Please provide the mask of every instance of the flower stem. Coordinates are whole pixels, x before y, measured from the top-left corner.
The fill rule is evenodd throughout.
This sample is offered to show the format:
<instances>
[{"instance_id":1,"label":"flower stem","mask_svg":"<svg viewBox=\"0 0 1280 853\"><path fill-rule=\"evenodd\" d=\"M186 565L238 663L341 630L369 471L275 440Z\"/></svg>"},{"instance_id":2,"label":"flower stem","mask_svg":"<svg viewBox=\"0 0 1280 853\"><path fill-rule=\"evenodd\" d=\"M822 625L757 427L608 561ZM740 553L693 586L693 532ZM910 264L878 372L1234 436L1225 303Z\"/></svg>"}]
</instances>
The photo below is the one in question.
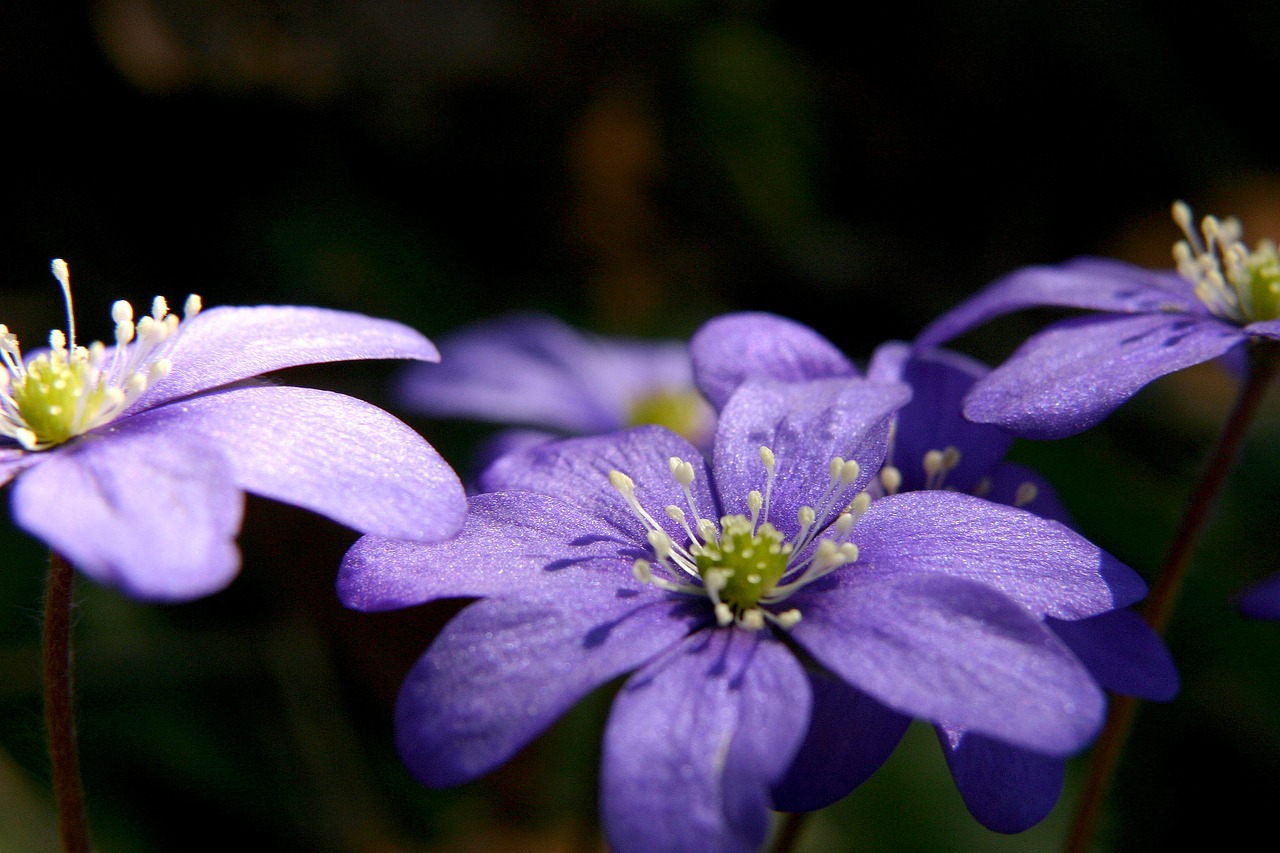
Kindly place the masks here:
<instances>
[{"instance_id":1,"label":"flower stem","mask_svg":"<svg viewBox=\"0 0 1280 853\"><path fill-rule=\"evenodd\" d=\"M56 552L51 551L42 638L45 693L45 717L59 830L64 853L89 853L90 845L78 759L72 701L71 639L73 571L66 559Z\"/></svg>"},{"instance_id":2,"label":"flower stem","mask_svg":"<svg viewBox=\"0 0 1280 853\"><path fill-rule=\"evenodd\" d=\"M1208 464L1196 486L1150 594L1142 616L1159 635L1164 633L1209 514L1251 421L1280 365L1280 346L1266 340L1250 345L1248 376L1214 448ZM1064 847L1065 853L1085 853L1091 843L1118 761L1134 722L1141 701L1132 696L1117 696L1112 703L1105 726L1093 750L1088 781Z\"/></svg>"}]
</instances>

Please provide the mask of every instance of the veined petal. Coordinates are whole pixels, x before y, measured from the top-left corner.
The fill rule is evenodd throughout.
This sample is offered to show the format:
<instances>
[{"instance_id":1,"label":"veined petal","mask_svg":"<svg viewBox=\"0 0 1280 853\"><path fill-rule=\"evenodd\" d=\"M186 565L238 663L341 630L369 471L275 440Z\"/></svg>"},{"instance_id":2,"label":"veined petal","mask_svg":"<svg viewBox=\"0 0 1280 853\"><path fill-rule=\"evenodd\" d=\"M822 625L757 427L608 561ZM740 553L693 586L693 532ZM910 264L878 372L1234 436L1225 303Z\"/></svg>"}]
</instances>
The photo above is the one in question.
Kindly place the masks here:
<instances>
[{"instance_id":1,"label":"veined petal","mask_svg":"<svg viewBox=\"0 0 1280 853\"><path fill-rule=\"evenodd\" d=\"M1114 692L1156 701L1167 701L1176 697L1179 687L1179 677L1170 653L1162 640L1139 616L1127 609L1119 609L1086 619L1067 622L1054 619L1047 620L1047 625L1077 656L1101 686Z\"/></svg>"},{"instance_id":2,"label":"veined petal","mask_svg":"<svg viewBox=\"0 0 1280 853\"><path fill-rule=\"evenodd\" d=\"M239 307L221 306L202 312L183 325L168 357L173 365L169 374L149 389L132 408L135 412L202 391L288 367L338 361L374 359L409 359L436 362L440 357L434 345L420 333L400 323L349 312L301 306L265 306Z\"/></svg>"},{"instance_id":3,"label":"veined petal","mask_svg":"<svg viewBox=\"0 0 1280 853\"><path fill-rule=\"evenodd\" d=\"M863 692L825 673L806 672L813 695L813 709L806 736L787 774L773 787L774 809L787 812L805 812L820 809L841 799L872 776L890 756L910 724L911 718L892 710Z\"/></svg>"},{"instance_id":4,"label":"veined petal","mask_svg":"<svg viewBox=\"0 0 1280 853\"><path fill-rule=\"evenodd\" d=\"M573 576L567 582L573 584L581 571L612 572L621 586L631 581L631 568L635 559L644 553L636 542L622 537L605 523L556 498L525 492L498 492L473 496L463 529L455 539L433 545L367 535L355 543L342 561L337 584L338 596L346 606L359 610L378 611L411 606L439 598L489 596L520 591L565 573ZM635 588L656 595L658 589L635 582Z\"/></svg>"},{"instance_id":5,"label":"veined petal","mask_svg":"<svg viewBox=\"0 0 1280 853\"><path fill-rule=\"evenodd\" d=\"M916 346L935 347L998 316L1031 307L1052 306L1131 314L1176 311L1203 317L1210 313L1196 298L1192 284L1171 271L1152 271L1118 261L1096 258L1081 258L1054 266L1033 266L1017 270L1003 277L933 322L917 337Z\"/></svg>"},{"instance_id":6,"label":"veined petal","mask_svg":"<svg viewBox=\"0 0 1280 853\"><path fill-rule=\"evenodd\" d=\"M565 589L530 589L512 597L484 599L469 606L450 622L406 678L396 706L397 741L402 758L413 773L426 784L443 787L473 779L506 761L589 691L659 655L691 631L698 618L688 603L671 597L647 595L598 575L583 575L568 594Z\"/></svg>"},{"instance_id":7,"label":"veined petal","mask_svg":"<svg viewBox=\"0 0 1280 853\"><path fill-rule=\"evenodd\" d=\"M765 632L732 630L702 631L685 639L680 645L633 676L617 695L606 729L601 784L601 809L610 846L619 853L699 850L720 853L755 853L763 841L768 827L769 787L785 772L803 736L810 711L808 682L791 652Z\"/></svg>"},{"instance_id":8,"label":"veined petal","mask_svg":"<svg viewBox=\"0 0 1280 853\"><path fill-rule=\"evenodd\" d=\"M1211 316L1180 313L1147 313L1143 314L1090 316L1061 321L1032 336L1002 365L976 383L966 399L964 413L972 420L1000 425L1021 436L1045 439L1073 435L1095 425L1155 378L1219 357L1247 339L1241 329Z\"/></svg>"},{"instance_id":9,"label":"veined petal","mask_svg":"<svg viewBox=\"0 0 1280 853\"><path fill-rule=\"evenodd\" d=\"M970 491L1003 457L1012 442L1012 435L997 427L975 423L963 417L961 411L963 399L976 380L989 373L989 368L966 356L943 350L915 351L908 343L890 342L876 348L868 373L873 381L902 381L912 387L913 397L898 413L891 461L903 475L901 490L908 491L925 488L927 476L922 464L926 453L954 446L961 451L958 465L947 474L946 486L962 491Z\"/></svg>"},{"instance_id":10,"label":"veined petal","mask_svg":"<svg viewBox=\"0 0 1280 853\"><path fill-rule=\"evenodd\" d=\"M204 395L146 411L129 419L133 428L196 435L218 446L232 465L237 484L247 491L312 510L357 530L395 538L434 541L453 535L461 528L467 501L457 474L422 437L393 416L368 403L335 393L303 388L270 386L237 388Z\"/></svg>"},{"instance_id":11,"label":"veined petal","mask_svg":"<svg viewBox=\"0 0 1280 853\"><path fill-rule=\"evenodd\" d=\"M605 435L566 439L537 446L503 456L481 474L479 484L483 491L528 491L553 496L582 508L586 514L605 520L635 543L646 542L645 528L610 483L610 471L617 470L634 480L637 499L676 542L684 542L686 537L681 528L662 511L665 506L673 504L688 513L688 504L670 469L669 459L676 456L692 464L696 475L691 487L700 515L718 520L720 510L709 489L708 477L701 453L691 443L663 428L651 426Z\"/></svg>"},{"instance_id":12,"label":"veined petal","mask_svg":"<svg viewBox=\"0 0 1280 853\"><path fill-rule=\"evenodd\" d=\"M940 726L937 730L951 773L968 809L978 821L991 830L1003 833L1021 832L1040 822L1053 808L1060 796L1064 774L1063 758L1040 754L970 732L950 730Z\"/></svg>"},{"instance_id":13,"label":"veined petal","mask_svg":"<svg viewBox=\"0 0 1280 853\"><path fill-rule=\"evenodd\" d=\"M910 399L910 390L904 385L849 378L792 383L766 379L750 379L738 388L721 414L714 453L714 474L725 512L747 513L746 498L751 489L764 490L766 474L759 457L760 446L770 447L777 461L770 521L788 537L798 529L797 512L803 505L817 507L830 478L830 462L835 457L858 461L861 474L847 492L846 503L864 488L881 466L886 450L890 422L895 411Z\"/></svg>"},{"instance_id":14,"label":"veined petal","mask_svg":"<svg viewBox=\"0 0 1280 853\"><path fill-rule=\"evenodd\" d=\"M690 341L689 350L693 359L696 385L717 409L723 409L733 391L746 379L765 378L788 381L857 376L858 371L839 350L817 332L802 324L776 315L754 312L742 312L714 318L702 326Z\"/></svg>"},{"instance_id":15,"label":"veined petal","mask_svg":"<svg viewBox=\"0 0 1280 853\"><path fill-rule=\"evenodd\" d=\"M1070 754L1091 740L1101 723L1105 702L1096 684L1071 651L1024 608L990 587L961 578L935 574L901 574L885 577L862 572L856 567L844 572L841 585L816 583L791 597L804 618L791 628L791 636L833 672L895 710L959 728L971 729L1010 743L1054 755Z\"/></svg>"},{"instance_id":16,"label":"veined petal","mask_svg":"<svg viewBox=\"0 0 1280 853\"><path fill-rule=\"evenodd\" d=\"M217 447L195 436L176 431L140 430L127 421L44 453L39 463L19 476L11 498L15 523L47 543L87 575L139 599L176 602L207 596L224 588L239 571L240 556L234 542L242 520L243 495L234 482L232 467Z\"/></svg>"},{"instance_id":17,"label":"veined petal","mask_svg":"<svg viewBox=\"0 0 1280 853\"><path fill-rule=\"evenodd\" d=\"M898 573L931 572L974 580L1000 591L1034 613L1070 620L1091 616L1133 603L1144 595L1147 587L1137 574L1103 550L1061 524L1012 507L947 491L922 491L895 495L876 500L854 528L850 539L859 547L860 556L853 570L835 574L840 585L867 576L887 576Z\"/></svg>"}]
</instances>

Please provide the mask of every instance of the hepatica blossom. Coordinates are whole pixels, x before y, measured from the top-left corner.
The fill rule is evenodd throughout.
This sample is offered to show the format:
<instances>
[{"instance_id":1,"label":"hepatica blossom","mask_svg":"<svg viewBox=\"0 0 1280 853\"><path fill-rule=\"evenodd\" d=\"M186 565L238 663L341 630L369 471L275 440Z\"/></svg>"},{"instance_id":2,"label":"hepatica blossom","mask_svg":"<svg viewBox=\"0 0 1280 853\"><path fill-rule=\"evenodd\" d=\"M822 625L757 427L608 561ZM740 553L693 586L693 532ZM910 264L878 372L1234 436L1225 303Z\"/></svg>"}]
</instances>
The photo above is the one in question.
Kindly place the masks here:
<instances>
[{"instance_id":1,"label":"hepatica blossom","mask_svg":"<svg viewBox=\"0 0 1280 853\"><path fill-rule=\"evenodd\" d=\"M401 422L373 406L340 394L253 381L263 373L295 365L368 358L437 359L430 341L403 325L344 312L293 306L221 307L202 312L199 297L188 298L181 321L158 296L149 315L136 319L128 302L114 303L115 345L77 345L66 264L56 260L52 266L67 298L68 330L51 332L48 349L24 358L15 335L0 325L0 486L12 480L13 520L93 578L144 600L189 600L222 589L238 571L240 558L234 542L241 523L244 490L304 507L362 531L429 541L456 533L465 511L465 498L456 475L427 443Z\"/></svg>"},{"instance_id":2,"label":"hepatica blossom","mask_svg":"<svg viewBox=\"0 0 1280 853\"><path fill-rule=\"evenodd\" d=\"M947 490L970 494L1066 523L1068 516L1049 484L1034 471L1002 460L1013 439L1003 428L967 421L961 414L962 399L990 370L969 357L943 350L916 351L906 343L892 342L877 347L868 369L869 379L911 386L912 400L895 413L886 459L868 488L874 498L925 490ZM773 377L796 381L857 374L857 368L817 332L792 321L769 314L745 313L724 316L706 324L690 342L697 373L712 400L723 400L741 383L752 377ZM937 733L957 785L973 816L990 828L1001 832L1020 832L1041 820L1057 803L1063 780L1063 758L937 720ZM793 772L826 780L824 785L809 785L800 796L777 803L782 809L799 811L817 809L841 798L877 769L907 728L909 716L874 706L866 695L828 685L815 693L818 707ZM1155 633L1131 611L1122 607L1076 621L1045 616L1043 624L1070 648L1102 688L1152 699L1170 699L1179 685L1170 655ZM873 718L870 738L850 721Z\"/></svg>"},{"instance_id":3,"label":"hepatica blossom","mask_svg":"<svg viewBox=\"0 0 1280 853\"><path fill-rule=\"evenodd\" d=\"M897 743L901 718L918 717L1057 757L1080 749L1099 727L1105 701L1089 670L1044 620L1077 621L1129 604L1145 591L1137 575L1064 526L1024 511L944 490L901 493L872 501L867 490L884 460L893 413L909 398L905 385L834 376L808 382L747 378L724 399L709 463L689 442L659 427L547 443L503 458L486 471L459 538L430 546L366 535L349 551L339 575L340 598L359 610L393 609L443 597L480 597L447 625L407 677L396 708L397 741L408 767L428 785L453 786L501 765L588 691L628 672L606 723L600 804L608 839L617 851L756 850L766 834L769 808L820 800L845 783L848 764L870 773ZM812 759L805 732L831 729L837 712L844 724L826 748L849 756L847 764Z\"/></svg>"},{"instance_id":4,"label":"hepatica blossom","mask_svg":"<svg viewBox=\"0 0 1280 853\"><path fill-rule=\"evenodd\" d=\"M501 434L489 455L560 436L597 434L643 424L663 425L701 446L709 442L715 427L712 412L693 386L688 350L682 342L611 338L584 334L551 317L538 314L519 314L477 324L441 340L442 363L410 366L400 377L397 394L406 408L425 415L474 419L538 429Z\"/></svg>"},{"instance_id":5,"label":"hepatica blossom","mask_svg":"<svg viewBox=\"0 0 1280 853\"><path fill-rule=\"evenodd\" d=\"M1005 363L976 384L965 403L965 415L976 421L1000 424L1031 438L1054 438L1073 434L1094 426L1145 385L1159 377L1242 348L1251 343L1280 340L1280 264L1274 244L1265 241L1251 251L1242 242L1239 222L1206 217L1198 234L1187 206L1178 202L1173 216L1186 235L1173 249L1178 272L1153 271L1102 259L1079 259L1057 266L1030 267L1010 274L932 323L916 341L922 347L936 346L999 315L1033 306L1060 306L1101 312L1059 321L1028 339Z\"/></svg>"}]
</instances>

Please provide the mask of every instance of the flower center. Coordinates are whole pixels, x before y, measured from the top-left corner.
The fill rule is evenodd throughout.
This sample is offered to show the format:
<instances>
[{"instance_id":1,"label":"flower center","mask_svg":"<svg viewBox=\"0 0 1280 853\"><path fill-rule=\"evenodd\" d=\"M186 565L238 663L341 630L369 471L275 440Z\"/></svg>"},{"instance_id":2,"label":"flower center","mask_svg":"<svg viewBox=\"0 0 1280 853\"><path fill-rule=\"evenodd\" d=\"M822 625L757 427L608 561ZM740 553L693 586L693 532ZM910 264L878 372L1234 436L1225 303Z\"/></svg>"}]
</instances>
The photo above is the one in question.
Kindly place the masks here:
<instances>
[{"instance_id":1,"label":"flower center","mask_svg":"<svg viewBox=\"0 0 1280 853\"><path fill-rule=\"evenodd\" d=\"M656 425L664 427L696 444L700 443L707 437L709 430L710 412L707 404L695 389L683 391L661 390L641 398L632 405L627 417L627 426Z\"/></svg>"},{"instance_id":2,"label":"flower center","mask_svg":"<svg viewBox=\"0 0 1280 853\"><path fill-rule=\"evenodd\" d=\"M1241 240L1243 230L1239 220L1232 218L1221 220L1209 215L1203 219L1199 233L1194 229L1191 209L1180 200L1172 206L1173 217L1187 238L1174 245L1173 254L1179 273L1194 285L1197 297L1214 314L1220 318L1243 324L1280 318L1280 262L1274 242L1264 239L1251 252Z\"/></svg>"},{"instance_id":3,"label":"flower center","mask_svg":"<svg viewBox=\"0 0 1280 853\"><path fill-rule=\"evenodd\" d=\"M166 357L181 324L176 316L169 313L166 301L157 295L150 314L133 323L133 306L122 300L112 305L116 345L110 352L98 341L87 347L77 346L67 263L57 258L50 266L62 289L68 317L67 334L55 329L49 335L49 350L25 362L16 336L0 323L0 356L4 369L0 374L0 435L13 439L28 450L44 450L114 420L156 380L169 372L171 365ZM184 320L188 320L201 310L200 298L192 294L184 306Z\"/></svg>"},{"instance_id":4,"label":"flower center","mask_svg":"<svg viewBox=\"0 0 1280 853\"><path fill-rule=\"evenodd\" d=\"M671 473L685 495L689 513L674 504L665 507L666 515L682 528L687 538L682 545L671 538L640 503L632 479L618 470L610 471L609 480L647 530L647 541L656 559L637 559L633 571L638 580L675 592L709 598L720 626L735 624L756 631L768 621L787 629L801 620L796 608L777 613L770 609L803 587L858 558L857 546L846 540L857 519L870 505L871 495L861 492L845 505L859 472L858 462L837 457L830 464L831 478L816 507L804 506L798 512L799 530L790 541L768 520L776 457L768 447L760 447L760 457L765 469L765 491L752 490L746 498L751 517L739 514L723 516L718 524L700 515L690 487L696 475L692 464L675 456L668 461Z\"/></svg>"}]
</instances>

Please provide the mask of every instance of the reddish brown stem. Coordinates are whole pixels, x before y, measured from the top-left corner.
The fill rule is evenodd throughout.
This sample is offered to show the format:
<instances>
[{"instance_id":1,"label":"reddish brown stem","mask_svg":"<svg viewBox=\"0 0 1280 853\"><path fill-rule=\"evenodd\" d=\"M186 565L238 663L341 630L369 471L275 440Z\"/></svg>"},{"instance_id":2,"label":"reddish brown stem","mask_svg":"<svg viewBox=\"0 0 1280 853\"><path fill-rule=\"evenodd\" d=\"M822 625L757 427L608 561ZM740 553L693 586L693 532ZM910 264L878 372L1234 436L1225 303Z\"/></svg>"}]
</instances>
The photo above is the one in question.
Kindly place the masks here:
<instances>
[{"instance_id":1,"label":"reddish brown stem","mask_svg":"<svg viewBox=\"0 0 1280 853\"><path fill-rule=\"evenodd\" d=\"M64 853L89 853L90 845L79 766L73 708L71 637L74 575L71 565L59 553L51 552L42 636L46 726L59 831Z\"/></svg>"},{"instance_id":2,"label":"reddish brown stem","mask_svg":"<svg viewBox=\"0 0 1280 853\"><path fill-rule=\"evenodd\" d=\"M1163 634L1171 616L1197 544L1222 485L1243 441L1249 425L1280 365L1280 346L1268 341L1253 344L1250 352L1249 373L1183 516L1144 609L1144 618L1158 634ZM1086 853L1090 846L1123 749L1141 701L1133 697L1117 696L1112 703L1106 724L1093 750L1088 780L1064 847L1064 853Z\"/></svg>"}]
</instances>

